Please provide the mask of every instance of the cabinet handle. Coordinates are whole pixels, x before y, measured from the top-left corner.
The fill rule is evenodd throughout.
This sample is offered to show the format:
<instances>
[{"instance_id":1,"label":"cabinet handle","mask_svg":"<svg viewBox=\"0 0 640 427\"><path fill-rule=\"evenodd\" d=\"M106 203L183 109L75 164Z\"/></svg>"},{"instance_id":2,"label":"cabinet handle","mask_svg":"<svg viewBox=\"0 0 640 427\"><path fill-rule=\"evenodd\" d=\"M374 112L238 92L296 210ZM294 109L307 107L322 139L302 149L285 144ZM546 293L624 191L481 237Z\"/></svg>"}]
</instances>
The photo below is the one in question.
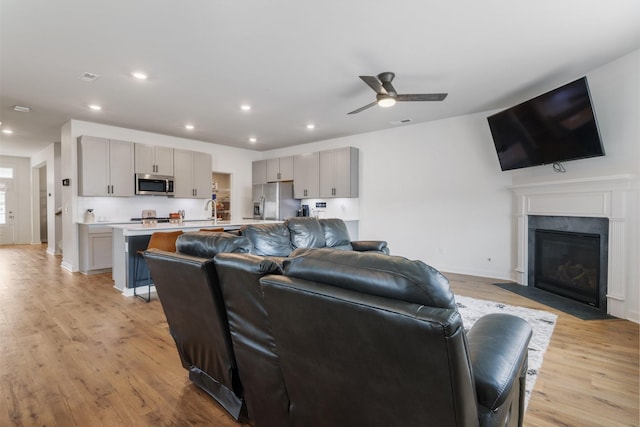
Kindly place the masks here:
<instances>
[{"instance_id":1,"label":"cabinet handle","mask_svg":"<svg viewBox=\"0 0 640 427\"><path fill-rule=\"evenodd\" d=\"M277 179L280 180L281 178L281 174L279 171L277 174Z\"/></svg>"}]
</instances>

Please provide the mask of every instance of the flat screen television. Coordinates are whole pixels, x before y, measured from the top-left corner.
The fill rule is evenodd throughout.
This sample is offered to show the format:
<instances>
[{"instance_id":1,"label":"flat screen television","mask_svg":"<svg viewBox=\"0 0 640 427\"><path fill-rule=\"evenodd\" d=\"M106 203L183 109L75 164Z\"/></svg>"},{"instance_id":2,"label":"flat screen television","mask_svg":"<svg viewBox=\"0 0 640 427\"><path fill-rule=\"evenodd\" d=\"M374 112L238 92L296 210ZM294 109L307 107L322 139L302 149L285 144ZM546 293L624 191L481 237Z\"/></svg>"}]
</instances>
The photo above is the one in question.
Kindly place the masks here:
<instances>
[{"instance_id":1,"label":"flat screen television","mask_svg":"<svg viewBox=\"0 0 640 427\"><path fill-rule=\"evenodd\" d=\"M575 81L493 115L487 118L501 167L503 171L600 156L605 154L593 110L586 77Z\"/></svg>"}]
</instances>

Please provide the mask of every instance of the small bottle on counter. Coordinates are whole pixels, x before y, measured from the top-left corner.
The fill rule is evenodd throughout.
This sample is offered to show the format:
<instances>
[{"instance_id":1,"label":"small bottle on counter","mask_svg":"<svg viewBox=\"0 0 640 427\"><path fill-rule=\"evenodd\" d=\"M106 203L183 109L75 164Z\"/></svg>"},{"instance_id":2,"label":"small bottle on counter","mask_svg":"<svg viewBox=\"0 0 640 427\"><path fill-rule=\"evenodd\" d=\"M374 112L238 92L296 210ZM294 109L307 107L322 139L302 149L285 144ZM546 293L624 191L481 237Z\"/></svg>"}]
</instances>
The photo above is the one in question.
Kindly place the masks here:
<instances>
[{"instance_id":1,"label":"small bottle on counter","mask_svg":"<svg viewBox=\"0 0 640 427\"><path fill-rule=\"evenodd\" d=\"M93 211L93 209L87 209L84 215L84 222L87 223L91 223L95 222L95 215Z\"/></svg>"}]
</instances>

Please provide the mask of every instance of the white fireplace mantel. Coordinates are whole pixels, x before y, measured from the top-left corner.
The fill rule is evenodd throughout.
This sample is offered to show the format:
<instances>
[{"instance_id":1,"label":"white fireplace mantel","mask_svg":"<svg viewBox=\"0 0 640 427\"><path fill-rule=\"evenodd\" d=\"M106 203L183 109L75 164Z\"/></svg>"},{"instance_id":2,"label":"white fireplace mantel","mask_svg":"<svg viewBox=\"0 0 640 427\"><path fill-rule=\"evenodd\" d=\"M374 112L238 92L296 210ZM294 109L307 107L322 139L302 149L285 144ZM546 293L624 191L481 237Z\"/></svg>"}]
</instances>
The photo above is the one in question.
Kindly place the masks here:
<instances>
[{"instance_id":1,"label":"white fireplace mantel","mask_svg":"<svg viewBox=\"0 0 640 427\"><path fill-rule=\"evenodd\" d=\"M528 215L594 217L609 218L608 287L606 292L608 313L616 317L629 318L629 308L627 298L630 276L628 268L631 262L629 258L634 252L634 242L628 232L632 214L630 199L637 183L633 175L609 176L518 185L511 188L515 195L514 217L516 236L516 266L514 272L514 280L523 285L528 285Z\"/></svg>"}]
</instances>

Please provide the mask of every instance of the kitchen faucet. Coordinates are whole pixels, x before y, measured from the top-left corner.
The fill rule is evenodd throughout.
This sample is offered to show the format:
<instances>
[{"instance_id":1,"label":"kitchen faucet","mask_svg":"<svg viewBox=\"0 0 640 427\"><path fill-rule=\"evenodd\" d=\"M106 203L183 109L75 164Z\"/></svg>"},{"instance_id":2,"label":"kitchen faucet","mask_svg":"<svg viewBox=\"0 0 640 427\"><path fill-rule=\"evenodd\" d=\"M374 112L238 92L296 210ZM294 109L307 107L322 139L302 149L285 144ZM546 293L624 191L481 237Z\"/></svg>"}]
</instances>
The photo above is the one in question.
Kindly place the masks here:
<instances>
[{"instance_id":1,"label":"kitchen faucet","mask_svg":"<svg viewBox=\"0 0 640 427\"><path fill-rule=\"evenodd\" d=\"M213 199L208 199L205 204L204 210L208 212L210 204L212 204L213 208L213 217L214 225L217 225L217 203L216 199L211 198Z\"/></svg>"}]
</instances>

